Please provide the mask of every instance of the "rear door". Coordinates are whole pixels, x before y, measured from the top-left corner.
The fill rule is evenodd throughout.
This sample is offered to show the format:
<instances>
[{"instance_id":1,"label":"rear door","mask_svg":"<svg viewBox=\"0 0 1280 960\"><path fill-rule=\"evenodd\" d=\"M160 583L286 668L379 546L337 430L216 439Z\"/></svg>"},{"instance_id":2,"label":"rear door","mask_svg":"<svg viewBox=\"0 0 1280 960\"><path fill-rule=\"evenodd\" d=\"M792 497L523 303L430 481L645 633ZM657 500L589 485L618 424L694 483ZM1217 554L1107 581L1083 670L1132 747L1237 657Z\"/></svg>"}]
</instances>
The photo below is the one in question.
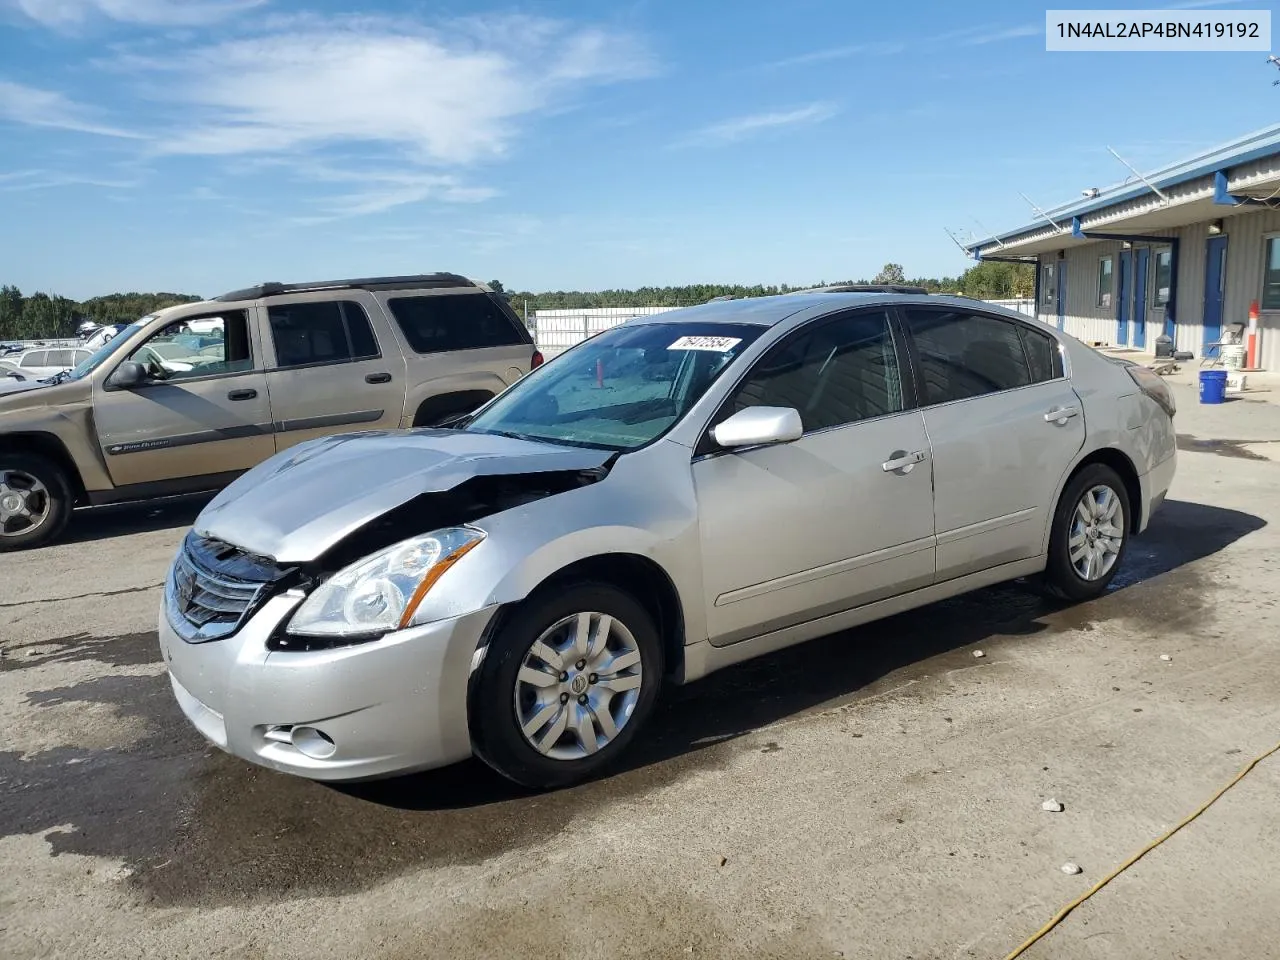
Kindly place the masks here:
<instances>
[{"instance_id":1,"label":"rear door","mask_svg":"<svg viewBox=\"0 0 1280 960\"><path fill-rule=\"evenodd\" d=\"M1085 440L1082 406L1065 374L1063 356L1057 339L1032 324L951 307L910 306L902 310L910 334L925 425L932 449L938 581L1039 555L1058 484Z\"/></svg>"},{"instance_id":2,"label":"rear door","mask_svg":"<svg viewBox=\"0 0 1280 960\"><path fill-rule=\"evenodd\" d=\"M406 372L403 357L381 322L376 333L373 318L381 321L378 304L364 291L348 290L337 300L332 293L316 293L268 298L260 308L271 353L271 365L266 377L271 400L277 451L319 436L358 430L400 427L406 389Z\"/></svg>"}]
</instances>

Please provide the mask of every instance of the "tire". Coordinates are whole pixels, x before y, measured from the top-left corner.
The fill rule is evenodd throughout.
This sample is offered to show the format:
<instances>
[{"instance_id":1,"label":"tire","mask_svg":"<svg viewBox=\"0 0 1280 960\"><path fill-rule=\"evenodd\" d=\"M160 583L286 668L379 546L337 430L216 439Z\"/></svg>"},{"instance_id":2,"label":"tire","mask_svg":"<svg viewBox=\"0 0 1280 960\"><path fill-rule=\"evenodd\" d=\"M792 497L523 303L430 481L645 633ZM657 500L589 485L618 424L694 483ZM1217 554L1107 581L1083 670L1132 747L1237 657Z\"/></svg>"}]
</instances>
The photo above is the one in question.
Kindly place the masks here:
<instances>
[{"instance_id":1,"label":"tire","mask_svg":"<svg viewBox=\"0 0 1280 960\"><path fill-rule=\"evenodd\" d=\"M1123 562L1127 550L1131 526L1131 507L1125 484L1114 470L1104 464L1090 464L1078 472L1067 484L1059 500L1053 519L1044 582L1047 592L1059 598L1077 602L1095 598L1103 594ZM1091 514L1091 520L1086 522L1085 513Z\"/></svg>"},{"instance_id":2,"label":"tire","mask_svg":"<svg viewBox=\"0 0 1280 960\"><path fill-rule=\"evenodd\" d=\"M663 645L651 617L632 596L608 584L581 581L532 598L516 608L493 637L470 696L470 725L474 753L501 775L521 785L536 789L556 789L593 777L616 761L650 715L664 675ZM586 659L572 643L583 615L589 624ZM603 646L598 643L601 615L610 618L610 630Z\"/></svg>"},{"instance_id":3,"label":"tire","mask_svg":"<svg viewBox=\"0 0 1280 960\"><path fill-rule=\"evenodd\" d=\"M73 505L73 498L66 474L56 463L38 454L0 451L0 552L28 549L42 546L60 535L69 521ZM17 508L26 509L26 515L17 512Z\"/></svg>"}]
</instances>

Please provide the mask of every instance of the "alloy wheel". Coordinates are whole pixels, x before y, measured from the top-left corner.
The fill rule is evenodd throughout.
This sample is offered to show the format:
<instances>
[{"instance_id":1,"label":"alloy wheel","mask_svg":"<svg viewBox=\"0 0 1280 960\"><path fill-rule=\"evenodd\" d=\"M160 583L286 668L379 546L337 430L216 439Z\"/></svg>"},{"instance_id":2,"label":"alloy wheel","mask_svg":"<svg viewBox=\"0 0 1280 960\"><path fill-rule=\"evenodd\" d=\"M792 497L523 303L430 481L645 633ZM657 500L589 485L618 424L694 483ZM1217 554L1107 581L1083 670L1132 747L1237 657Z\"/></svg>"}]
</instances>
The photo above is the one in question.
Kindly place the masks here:
<instances>
[{"instance_id":1,"label":"alloy wheel","mask_svg":"<svg viewBox=\"0 0 1280 960\"><path fill-rule=\"evenodd\" d=\"M1068 543L1069 559L1077 575L1087 581L1097 581L1108 574L1118 559L1125 538L1124 519L1120 497L1108 486L1099 484L1087 489L1077 503L1072 515Z\"/></svg>"},{"instance_id":2,"label":"alloy wheel","mask_svg":"<svg viewBox=\"0 0 1280 960\"><path fill-rule=\"evenodd\" d=\"M614 740L632 717L643 681L641 654L636 638L620 620L600 612L582 612L560 619L541 634L526 653L517 676L514 693L516 717L525 740L547 758L574 761L594 754Z\"/></svg>"},{"instance_id":3,"label":"alloy wheel","mask_svg":"<svg viewBox=\"0 0 1280 960\"><path fill-rule=\"evenodd\" d=\"M14 469L0 470L0 536L12 537L26 533L44 523L51 511L53 504L47 488L40 479L24 471Z\"/></svg>"}]
</instances>

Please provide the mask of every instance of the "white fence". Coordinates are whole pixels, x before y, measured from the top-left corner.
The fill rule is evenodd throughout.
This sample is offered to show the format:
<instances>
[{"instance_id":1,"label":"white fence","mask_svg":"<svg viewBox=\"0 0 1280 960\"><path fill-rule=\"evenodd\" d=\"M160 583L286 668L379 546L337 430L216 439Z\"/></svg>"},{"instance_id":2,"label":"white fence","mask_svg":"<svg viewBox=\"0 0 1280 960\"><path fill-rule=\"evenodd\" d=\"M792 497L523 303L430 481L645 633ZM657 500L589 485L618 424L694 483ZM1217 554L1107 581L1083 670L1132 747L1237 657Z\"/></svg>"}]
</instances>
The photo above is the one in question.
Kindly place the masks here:
<instances>
[{"instance_id":1,"label":"white fence","mask_svg":"<svg viewBox=\"0 0 1280 960\"><path fill-rule=\"evenodd\" d=\"M680 308L660 306L585 308L579 309L534 309L532 327L537 347L548 359L589 337L636 317L661 313ZM1032 317L1036 317L1036 304L1034 298L983 301L1023 313Z\"/></svg>"},{"instance_id":2,"label":"white fence","mask_svg":"<svg viewBox=\"0 0 1280 960\"><path fill-rule=\"evenodd\" d=\"M548 359L589 337L636 317L662 313L679 308L673 307L649 306L644 307L587 308L579 309L540 309L533 311L533 332L538 348Z\"/></svg>"}]
</instances>

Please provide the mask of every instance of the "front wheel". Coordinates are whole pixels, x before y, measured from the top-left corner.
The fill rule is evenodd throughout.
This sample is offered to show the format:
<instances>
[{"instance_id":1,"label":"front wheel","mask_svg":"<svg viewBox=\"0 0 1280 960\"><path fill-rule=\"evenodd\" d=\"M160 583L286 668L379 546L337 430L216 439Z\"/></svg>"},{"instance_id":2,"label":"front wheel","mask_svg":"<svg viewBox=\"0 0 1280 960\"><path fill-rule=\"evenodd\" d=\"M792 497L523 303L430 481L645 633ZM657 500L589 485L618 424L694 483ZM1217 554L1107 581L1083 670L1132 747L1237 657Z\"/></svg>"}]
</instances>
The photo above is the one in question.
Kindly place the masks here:
<instances>
[{"instance_id":1,"label":"front wheel","mask_svg":"<svg viewBox=\"0 0 1280 960\"><path fill-rule=\"evenodd\" d=\"M1126 487L1114 470L1102 464L1091 464L1075 475L1064 489L1054 516L1045 575L1045 585L1051 593L1061 598L1074 601L1093 599L1104 592L1118 570L1127 548L1130 526L1130 505Z\"/></svg>"},{"instance_id":2,"label":"front wheel","mask_svg":"<svg viewBox=\"0 0 1280 960\"><path fill-rule=\"evenodd\" d=\"M33 548L51 541L65 528L72 510L72 497L66 475L55 463L40 455L17 452L0 452L0 552Z\"/></svg>"},{"instance_id":3,"label":"front wheel","mask_svg":"<svg viewBox=\"0 0 1280 960\"><path fill-rule=\"evenodd\" d=\"M663 651L658 631L646 610L629 594L607 584L581 582L527 601L501 626L491 643L471 698L472 740L476 754L500 774L520 784L537 789L553 789L587 779L618 759L650 714L663 676Z\"/></svg>"}]
</instances>

